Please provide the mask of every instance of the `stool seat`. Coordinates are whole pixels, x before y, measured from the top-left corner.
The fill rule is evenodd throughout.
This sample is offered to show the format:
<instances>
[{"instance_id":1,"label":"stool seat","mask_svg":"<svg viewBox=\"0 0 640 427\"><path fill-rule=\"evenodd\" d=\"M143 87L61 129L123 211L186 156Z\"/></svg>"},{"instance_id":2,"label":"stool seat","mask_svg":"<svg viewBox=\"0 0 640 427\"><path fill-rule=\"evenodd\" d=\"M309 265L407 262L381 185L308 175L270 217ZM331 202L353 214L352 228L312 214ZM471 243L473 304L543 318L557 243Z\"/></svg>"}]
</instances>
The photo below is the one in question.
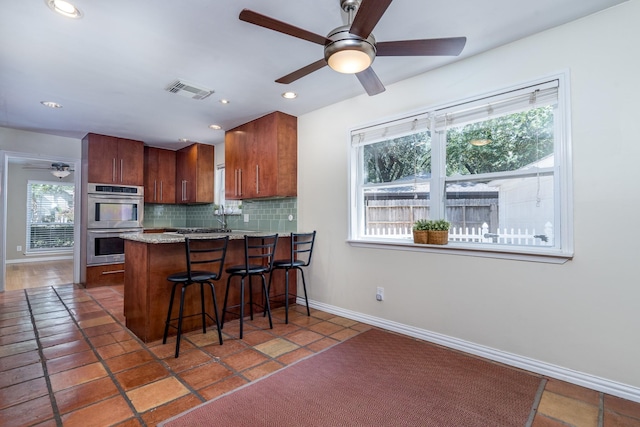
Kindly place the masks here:
<instances>
[{"instance_id":1,"label":"stool seat","mask_svg":"<svg viewBox=\"0 0 640 427\"><path fill-rule=\"evenodd\" d=\"M229 236L214 238L192 240L185 236L186 270L171 274L167 277L167 281L173 284L164 331L163 344L166 344L169 327L177 328L175 358L179 358L179 352L181 339L183 319L187 317L201 316L203 333L206 333L206 319L210 319L216 323L220 345L223 344L215 291L213 282L219 280L221 277L228 244ZM193 284L200 284L200 301L201 313L185 315L184 311L185 291ZM205 285L210 288L214 314L213 318L205 309L204 289ZM177 286L181 287L180 303L178 317L172 318L173 304ZM209 266L210 270L201 269L195 270L191 267L196 264ZM177 321L177 325L172 324Z\"/></svg>"},{"instance_id":2,"label":"stool seat","mask_svg":"<svg viewBox=\"0 0 640 427\"><path fill-rule=\"evenodd\" d=\"M211 280L217 280L219 275L214 272L206 271L191 271L191 281L196 282ZM189 275L187 271L175 273L168 276L166 280L173 282L185 282L189 280Z\"/></svg>"},{"instance_id":3,"label":"stool seat","mask_svg":"<svg viewBox=\"0 0 640 427\"><path fill-rule=\"evenodd\" d=\"M283 268L285 267L294 268L292 267L304 266L306 265L305 261L300 260L296 260L292 261L287 259L288 260L275 260L274 263L274 268L277 267Z\"/></svg>"},{"instance_id":4,"label":"stool seat","mask_svg":"<svg viewBox=\"0 0 640 427\"><path fill-rule=\"evenodd\" d=\"M256 274L263 273L268 271L268 267L261 265L253 264L248 266L242 265L238 265L227 267L224 271L231 274Z\"/></svg>"}]
</instances>

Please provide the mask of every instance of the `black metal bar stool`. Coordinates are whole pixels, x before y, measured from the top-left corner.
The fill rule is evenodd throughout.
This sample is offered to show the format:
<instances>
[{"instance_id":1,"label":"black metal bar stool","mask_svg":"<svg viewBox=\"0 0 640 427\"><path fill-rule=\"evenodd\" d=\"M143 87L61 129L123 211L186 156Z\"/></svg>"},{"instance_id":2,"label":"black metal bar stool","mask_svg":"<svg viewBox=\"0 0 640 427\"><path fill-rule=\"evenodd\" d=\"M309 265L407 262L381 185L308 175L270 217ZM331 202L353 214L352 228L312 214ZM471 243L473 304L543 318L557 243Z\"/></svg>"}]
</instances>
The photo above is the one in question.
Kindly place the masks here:
<instances>
[{"instance_id":1,"label":"black metal bar stool","mask_svg":"<svg viewBox=\"0 0 640 427\"><path fill-rule=\"evenodd\" d=\"M168 275L167 280L173 283L163 340L165 345L170 325L177 329L175 357L178 358L181 338L183 318L201 315L203 332L206 333L206 317L216 322L220 345L223 344L215 291L213 282L220 279L228 244L229 236L209 239L190 239L185 236L186 271ZM184 316L184 302L186 288L197 282L200 286L200 294L201 312ZM204 284L208 285L211 291L215 320L205 309ZM181 286L179 313L177 318L171 318L175 293L177 286ZM209 270L201 269L197 270L193 269L193 265L203 266L206 264ZM177 325L171 324L177 320Z\"/></svg>"},{"instance_id":2,"label":"black metal bar stool","mask_svg":"<svg viewBox=\"0 0 640 427\"><path fill-rule=\"evenodd\" d=\"M310 311L308 301L304 272L302 268L310 265L312 253L316 235L316 231L309 233L291 233L291 238L290 259L279 259L274 261L272 272L277 269L281 269L285 270L285 293L271 297L285 296L285 323L288 323L289 295L289 270L298 270L301 274L305 301L308 316L310 316ZM271 283L273 275L271 273L267 291L270 296Z\"/></svg>"},{"instance_id":3,"label":"black metal bar stool","mask_svg":"<svg viewBox=\"0 0 640 427\"><path fill-rule=\"evenodd\" d=\"M245 278L249 277L249 304L251 320L253 320L253 307L252 276L258 276L261 278L264 298L264 312L268 314L270 328L273 329L269 300L265 277L272 269L278 238L278 234L257 236L244 235L244 256L245 260L244 264L228 267L225 271L229 274L228 278L222 315L222 322L221 327L224 327L225 314L231 308L240 307L240 339L243 339L243 324L245 300ZM228 299L231 282L234 277L240 277L240 304L228 307Z\"/></svg>"}]
</instances>

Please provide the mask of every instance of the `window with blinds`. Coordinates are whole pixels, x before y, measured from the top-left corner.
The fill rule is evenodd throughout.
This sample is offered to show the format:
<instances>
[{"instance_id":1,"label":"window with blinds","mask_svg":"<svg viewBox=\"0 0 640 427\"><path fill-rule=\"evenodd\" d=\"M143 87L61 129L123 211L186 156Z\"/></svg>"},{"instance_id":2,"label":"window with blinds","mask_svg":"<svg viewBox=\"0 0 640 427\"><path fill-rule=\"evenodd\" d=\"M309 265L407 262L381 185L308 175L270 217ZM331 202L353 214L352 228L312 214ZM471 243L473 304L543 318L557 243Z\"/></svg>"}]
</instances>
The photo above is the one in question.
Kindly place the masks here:
<instances>
[{"instance_id":1,"label":"window with blinds","mask_svg":"<svg viewBox=\"0 0 640 427\"><path fill-rule=\"evenodd\" d=\"M66 251L72 251L74 243L74 185L54 182L28 181L27 188L27 221L26 240L27 252Z\"/></svg>"},{"instance_id":2,"label":"window with blinds","mask_svg":"<svg viewBox=\"0 0 640 427\"><path fill-rule=\"evenodd\" d=\"M557 255L563 257L572 255L570 176L571 165L568 139L566 75L562 74L543 81L493 94L428 110L421 114L351 132L351 205L350 240L398 243L404 240L412 241L412 224L419 219L445 219L451 223L449 234L449 248Z\"/></svg>"}]
</instances>

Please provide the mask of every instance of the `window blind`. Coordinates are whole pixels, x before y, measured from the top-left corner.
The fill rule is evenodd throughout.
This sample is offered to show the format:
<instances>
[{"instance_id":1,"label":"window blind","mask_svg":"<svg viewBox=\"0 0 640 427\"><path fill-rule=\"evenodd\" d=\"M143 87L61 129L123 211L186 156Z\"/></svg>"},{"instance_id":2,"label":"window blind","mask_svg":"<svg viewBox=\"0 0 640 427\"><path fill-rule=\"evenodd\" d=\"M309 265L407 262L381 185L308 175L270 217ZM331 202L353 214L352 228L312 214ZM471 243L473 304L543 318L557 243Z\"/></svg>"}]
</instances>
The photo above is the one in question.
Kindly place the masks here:
<instances>
[{"instance_id":1,"label":"window blind","mask_svg":"<svg viewBox=\"0 0 640 427\"><path fill-rule=\"evenodd\" d=\"M66 249L72 250L74 242L74 222L73 218L74 206L74 185L29 181L27 187L27 236L26 240L27 251L41 251Z\"/></svg>"},{"instance_id":2,"label":"window blind","mask_svg":"<svg viewBox=\"0 0 640 427\"><path fill-rule=\"evenodd\" d=\"M558 80L552 80L547 82L524 88L442 108L429 112L370 127L355 130L351 131L351 143L353 147L361 146L405 136L416 132L429 130L433 118L435 124L434 130L441 131L447 127L463 125L529 109L556 104L558 100Z\"/></svg>"},{"instance_id":3,"label":"window blind","mask_svg":"<svg viewBox=\"0 0 640 427\"><path fill-rule=\"evenodd\" d=\"M435 111L435 130L440 131L452 126L458 126L501 116L535 108L556 104L558 100L558 80L548 82L514 91L507 92L467 103L460 104Z\"/></svg>"},{"instance_id":4,"label":"window blind","mask_svg":"<svg viewBox=\"0 0 640 427\"><path fill-rule=\"evenodd\" d=\"M406 118L380 125L352 131L351 136L351 142L354 147L365 145L381 141L397 138L418 132L428 130L430 122L430 114L422 114Z\"/></svg>"}]
</instances>

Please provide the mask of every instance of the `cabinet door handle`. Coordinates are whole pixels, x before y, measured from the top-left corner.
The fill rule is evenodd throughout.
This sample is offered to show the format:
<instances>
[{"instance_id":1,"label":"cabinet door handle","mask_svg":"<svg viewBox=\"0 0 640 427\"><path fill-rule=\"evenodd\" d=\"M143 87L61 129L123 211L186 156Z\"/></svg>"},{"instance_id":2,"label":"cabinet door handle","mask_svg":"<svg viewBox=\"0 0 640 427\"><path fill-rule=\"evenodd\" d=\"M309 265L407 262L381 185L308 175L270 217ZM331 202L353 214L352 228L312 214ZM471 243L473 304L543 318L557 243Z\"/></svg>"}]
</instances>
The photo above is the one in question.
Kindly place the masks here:
<instances>
[{"instance_id":1,"label":"cabinet door handle","mask_svg":"<svg viewBox=\"0 0 640 427\"><path fill-rule=\"evenodd\" d=\"M125 271L126 270L123 269L119 270L105 271L101 272L101 275L106 275L113 274L124 273Z\"/></svg>"},{"instance_id":2,"label":"cabinet door handle","mask_svg":"<svg viewBox=\"0 0 640 427\"><path fill-rule=\"evenodd\" d=\"M259 186L259 165L256 164L256 193L258 194L260 193Z\"/></svg>"},{"instance_id":3,"label":"cabinet door handle","mask_svg":"<svg viewBox=\"0 0 640 427\"><path fill-rule=\"evenodd\" d=\"M124 160L122 159L120 159L120 182L123 182L123 172Z\"/></svg>"},{"instance_id":4,"label":"cabinet door handle","mask_svg":"<svg viewBox=\"0 0 640 427\"><path fill-rule=\"evenodd\" d=\"M154 194L153 199L154 201L157 200L157 182L158 181L154 180Z\"/></svg>"},{"instance_id":5,"label":"cabinet door handle","mask_svg":"<svg viewBox=\"0 0 640 427\"><path fill-rule=\"evenodd\" d=\"M163 201L163 181L161 181L160 184L160 201Z\"/></svg>"},{"instance_id":6,"label":"cabinet door handle","mask_svg":"<svg viewBox=\"0 0 640 427\"><path fill-rule=\"evenodd\" d=\"M242 196L243 192L243 173L242 169L239 169L239 196Z\"/></svg>"},{"instance_id":7,"label":"cabinet door handle","mask_svg":"<svg viewBox=\"0 0 640 427\"><path fill-rule=\"evenodd\" d=\"M112 161L112 182L116 182L116 158L113 158Z\"/></svg>"}]
</instances>

